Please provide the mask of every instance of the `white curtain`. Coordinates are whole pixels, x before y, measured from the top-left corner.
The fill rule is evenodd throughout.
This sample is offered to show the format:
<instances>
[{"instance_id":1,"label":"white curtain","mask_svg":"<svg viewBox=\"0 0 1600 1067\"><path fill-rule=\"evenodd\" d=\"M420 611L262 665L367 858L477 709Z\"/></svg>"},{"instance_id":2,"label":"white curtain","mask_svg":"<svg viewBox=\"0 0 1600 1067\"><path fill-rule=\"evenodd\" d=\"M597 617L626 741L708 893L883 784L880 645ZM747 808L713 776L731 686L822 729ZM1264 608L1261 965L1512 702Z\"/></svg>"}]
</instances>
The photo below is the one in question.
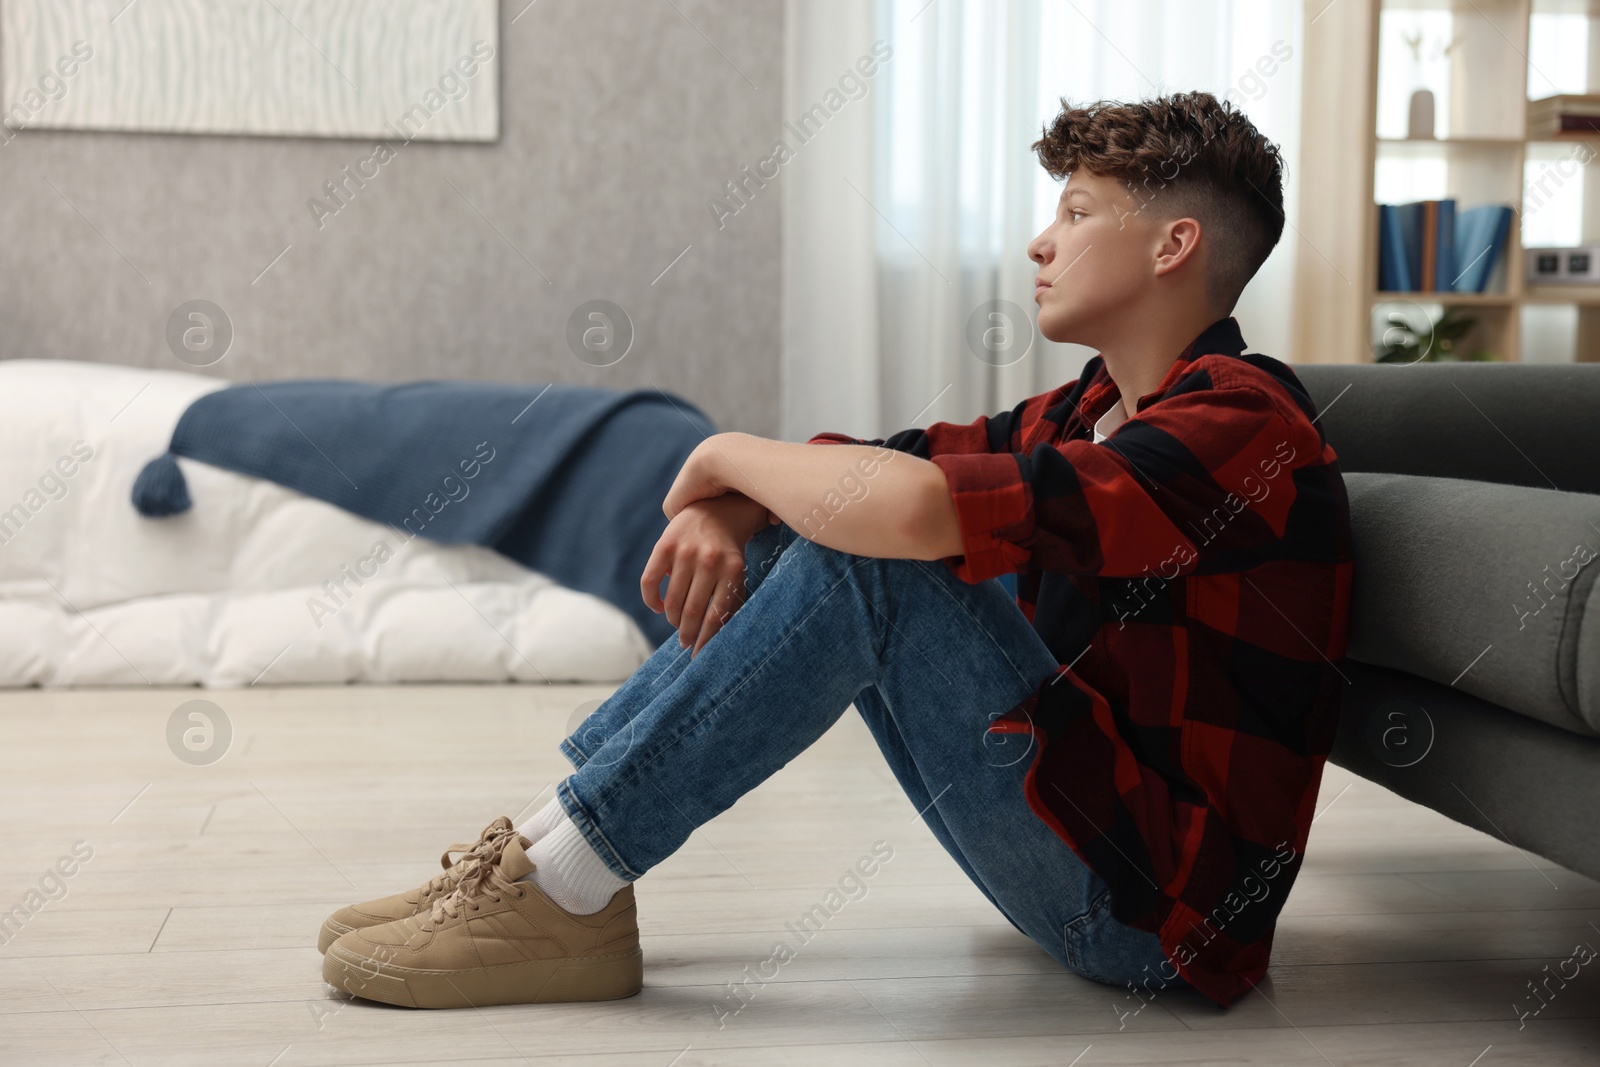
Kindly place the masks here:
<instances>
[{"instance_id":1,"label":"white curtain","mask_svg":"<svg viewBox=\"0 0 1600 1067\"><path fill-rule=\"evenodd\" d=\"M1100 99L1133 100L1200 88L1233 100L1284 153L1286 227L1282 241L1246 289L1235 311L1249 347L1292 363L1292 276L1300 90L1301 4L1283 0L787 0L784 115L807 139L782 131L793 152L783 172L783 272L782 437L798 441L825 429L871 438L936 421L967 422L1077 377L1092 349L1046 341L1036 333L1029 242L1052 217L1060 185L1045 173L1029 147L1066 98L1076 105ZM1005 355L981 357L969 335L984 328L1011 331ZM893 55L877 62L859 98L845 72L867 70L875 41ZM821 104L829 118L802 128L797 119Z\"/></svg>"}]
</instances>

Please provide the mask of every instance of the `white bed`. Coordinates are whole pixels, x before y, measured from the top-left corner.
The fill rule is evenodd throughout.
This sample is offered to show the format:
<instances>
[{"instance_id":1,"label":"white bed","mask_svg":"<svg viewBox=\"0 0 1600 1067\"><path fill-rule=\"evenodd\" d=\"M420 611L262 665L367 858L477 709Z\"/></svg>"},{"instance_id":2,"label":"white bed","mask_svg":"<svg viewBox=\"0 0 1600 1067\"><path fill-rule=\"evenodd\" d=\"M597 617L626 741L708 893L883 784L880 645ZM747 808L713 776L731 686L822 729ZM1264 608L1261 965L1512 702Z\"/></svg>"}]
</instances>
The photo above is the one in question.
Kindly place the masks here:
<instances>
[{"instance_id":1,"label":"white bed","mask_svg":"<svg viewBox=\"0 0 1600 1067\"><path fill-rule=\"evenodd\" d=\"M418 540L272 483L180 458L195 506L176 517L145 519L130 504L131 485L144 463L166 450L174 425L189 401L228 382L193 374L64 361L0 361L0 687L154 684L236 687L254 684L437 681L613 682L623 680L649 655L652 647L632 619L609 602L559 585L488 549Z\"/></svg>"}]
</instances>

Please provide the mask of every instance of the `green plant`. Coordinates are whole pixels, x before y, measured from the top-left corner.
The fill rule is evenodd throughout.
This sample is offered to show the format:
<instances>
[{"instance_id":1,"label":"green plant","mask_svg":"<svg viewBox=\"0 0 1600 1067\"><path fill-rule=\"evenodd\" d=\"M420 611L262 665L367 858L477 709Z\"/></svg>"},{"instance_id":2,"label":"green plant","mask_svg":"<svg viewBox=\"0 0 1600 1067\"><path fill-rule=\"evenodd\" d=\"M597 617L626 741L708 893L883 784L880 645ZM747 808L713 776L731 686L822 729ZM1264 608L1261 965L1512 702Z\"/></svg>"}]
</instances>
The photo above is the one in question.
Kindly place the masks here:
<instances>
[{"instance_id":1,"label":"green plant","mask_svg":"<svg viewBox=\"0 0 1600 1067\"><path fill-rule=\"evenodd\" d=\"M1492 351L1480 347L1465 355L1457 350L1457 345L1477 323L1477 317L1465 314L1460 307L1449 307L1435 320L1429 321L1425 329L1418 330L1405 316L1392 312L1388 318L1389 326L1376 349L1376 361L1380 363L1411 363L1423 361L1491 361L1498 358Z\"/></svg>"}]
</instances>

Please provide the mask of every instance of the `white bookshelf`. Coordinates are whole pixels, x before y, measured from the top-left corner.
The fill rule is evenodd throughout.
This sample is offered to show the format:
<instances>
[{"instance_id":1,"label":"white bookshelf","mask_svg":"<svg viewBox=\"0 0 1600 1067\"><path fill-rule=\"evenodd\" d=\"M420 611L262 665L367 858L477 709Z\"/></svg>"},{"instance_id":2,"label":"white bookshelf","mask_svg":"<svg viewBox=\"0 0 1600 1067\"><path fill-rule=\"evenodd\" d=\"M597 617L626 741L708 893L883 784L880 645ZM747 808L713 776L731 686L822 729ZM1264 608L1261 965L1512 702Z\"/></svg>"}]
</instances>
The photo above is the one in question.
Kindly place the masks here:
<instances>
[{"instance_id":1,"label":"white bookshelf","mask_svg":"<svg viewBox=\"0 0 1600 1067\"><path fill-rule=\"evenodd\" d=\"M1504 360L1600 360L1600 287L1525 286L1523 246L1600 241L1600 137L1527 138L1527 100L1563 92L1600 92L1600 0L1305 0L1306 22L1300 216L1296 241L1297 358L1309 362L1369 362L1390 311L1419 323L1457 306L1478 319L1461 348L1486 348ZM1485 292L1380 292L1378 280L1378 204L1454 197L1459 211L1485 203L1508 203L1515 208L1510 232ZM1408 137L1407 116L1411 92L1428 86L1436 96L1434 138ZM1421 31L1422 60L1418 61L1405 36Z\"/></svg>"}]
</instances>

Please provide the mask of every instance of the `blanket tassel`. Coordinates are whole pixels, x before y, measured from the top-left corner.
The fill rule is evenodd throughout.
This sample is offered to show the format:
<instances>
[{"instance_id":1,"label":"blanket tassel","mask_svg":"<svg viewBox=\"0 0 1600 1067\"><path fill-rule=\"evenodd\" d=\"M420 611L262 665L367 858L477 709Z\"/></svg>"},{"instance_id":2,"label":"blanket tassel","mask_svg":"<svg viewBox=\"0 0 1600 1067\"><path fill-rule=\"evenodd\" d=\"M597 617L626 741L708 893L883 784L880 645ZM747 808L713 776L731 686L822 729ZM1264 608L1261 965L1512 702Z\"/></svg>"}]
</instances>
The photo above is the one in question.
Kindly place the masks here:
<instances>
[{"instance_id":1,"label":"blanket tassel","mask_svg":"<svg viewBox=\"0 0 1600 1067\"><path fill-rule=\"evenodd\" d=\"M184 476L174 454L169 451L148 462L136 478L132 491L132 501L139 514L148 517L164 517L187 511L192 504Z\"/></svg>"}]
</instances>

